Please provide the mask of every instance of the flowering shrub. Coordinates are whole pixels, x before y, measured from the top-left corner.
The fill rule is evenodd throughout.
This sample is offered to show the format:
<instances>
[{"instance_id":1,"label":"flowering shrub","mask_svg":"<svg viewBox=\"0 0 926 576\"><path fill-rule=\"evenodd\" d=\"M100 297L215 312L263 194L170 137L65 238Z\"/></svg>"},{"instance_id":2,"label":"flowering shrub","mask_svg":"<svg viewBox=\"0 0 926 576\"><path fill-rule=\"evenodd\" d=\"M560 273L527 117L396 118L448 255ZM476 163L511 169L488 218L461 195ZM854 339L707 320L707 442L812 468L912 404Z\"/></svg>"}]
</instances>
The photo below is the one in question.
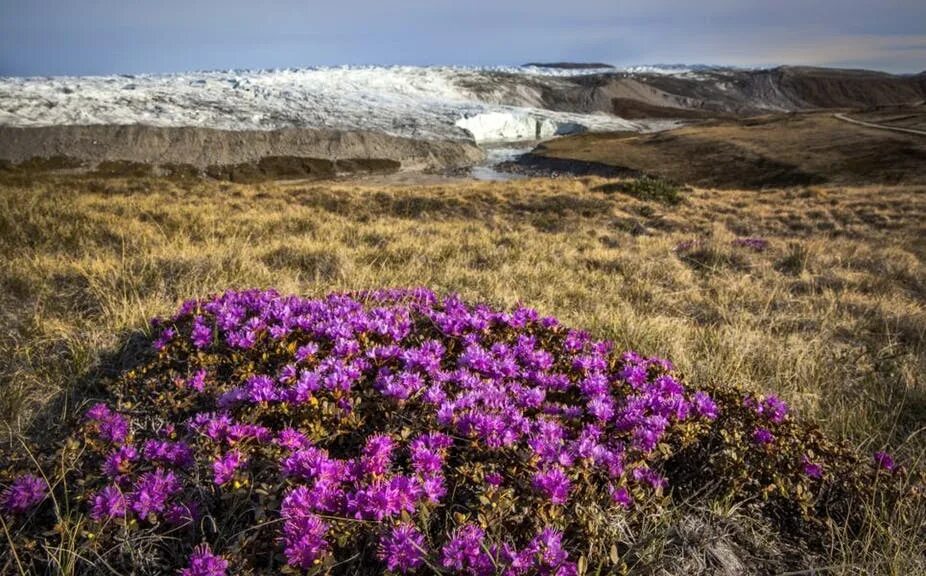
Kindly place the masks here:
<instances>
[{"instance_id":1,"label":"flowering shrub","mask_svg":"<svg viewBox=\"0 0 926 576\"><path fill-rule=\"evenodd\" d=\"M622 531L600 527L649 516L676 495L727 498L759 502L760 511L798 531L830 521L852 523L855 500L870 497L877 483L882 498L900 498L904 470L884 454L867 459L828 441L814 428L794 420L786 404L774 396L754 396L723 387L697 388L683 384L669 361L622 351L523 306L505 313L420 289L380 291L307 299L263 291L230 292L206 300L185 302L173 318L155 321L154 349L142 363L109 384L110 400L92 405L53 461L74 463L56 487L86 516L79 539L83 557L132 572L143 549L159 571L181 557L176 569L189 576L274 571L320 573L347 569L376 572L569 576L587 570L616 571L628 546ZM35 546L57 521L45 480L25 474L11 481L3 496L3 509L16 527L14 540L22 561L42 565L42 546Z\"/></svg>"}]
</instances>

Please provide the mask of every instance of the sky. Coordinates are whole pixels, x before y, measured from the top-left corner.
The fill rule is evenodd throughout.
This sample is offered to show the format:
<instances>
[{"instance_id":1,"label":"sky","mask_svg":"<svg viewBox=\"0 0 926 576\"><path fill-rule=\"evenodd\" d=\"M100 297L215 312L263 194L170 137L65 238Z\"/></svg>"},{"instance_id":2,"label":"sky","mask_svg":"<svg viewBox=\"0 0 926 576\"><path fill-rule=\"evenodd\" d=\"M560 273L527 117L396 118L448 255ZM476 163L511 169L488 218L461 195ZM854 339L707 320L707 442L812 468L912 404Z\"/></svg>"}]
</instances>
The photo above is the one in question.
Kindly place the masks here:
<instances>
[{"instance_id":1,"label":"sky","mask_svg":"<svg viewBox=\"0 0 926 576\"><path fill-rule=\"evenodd\" d=\"M513 65L531 61L600 61L620 66L663 63L769 66L783 64L870 68L896 72L926 71L926 0L329 0L325 1L289 0L0 0L0 76L21 76L155 73L238 68L256 69L335 65Z\"/></svg>"}]
</instances>

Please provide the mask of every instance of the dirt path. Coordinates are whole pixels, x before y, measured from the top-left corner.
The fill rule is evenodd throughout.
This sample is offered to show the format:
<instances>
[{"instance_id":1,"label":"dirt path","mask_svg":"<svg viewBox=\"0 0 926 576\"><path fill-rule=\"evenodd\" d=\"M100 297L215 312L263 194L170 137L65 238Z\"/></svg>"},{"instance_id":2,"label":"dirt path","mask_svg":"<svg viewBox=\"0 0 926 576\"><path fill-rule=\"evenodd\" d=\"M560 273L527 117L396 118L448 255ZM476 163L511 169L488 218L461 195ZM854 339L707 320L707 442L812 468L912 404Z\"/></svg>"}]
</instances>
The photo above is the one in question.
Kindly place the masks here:
<instances>
[{"instance_id":1,"label":"dirt path","mask_svg":"<svg viewBox=\"0 0 926 576\"><path fill-rule=\"evenodd\" d=\"M837 119L853 124L871 128L886 130L897 132L916 134L917 135L926 136L926 131L922 130L892 126L861 121L849 117L840 113L832 115Z\"/></svg>"}]
</instances>

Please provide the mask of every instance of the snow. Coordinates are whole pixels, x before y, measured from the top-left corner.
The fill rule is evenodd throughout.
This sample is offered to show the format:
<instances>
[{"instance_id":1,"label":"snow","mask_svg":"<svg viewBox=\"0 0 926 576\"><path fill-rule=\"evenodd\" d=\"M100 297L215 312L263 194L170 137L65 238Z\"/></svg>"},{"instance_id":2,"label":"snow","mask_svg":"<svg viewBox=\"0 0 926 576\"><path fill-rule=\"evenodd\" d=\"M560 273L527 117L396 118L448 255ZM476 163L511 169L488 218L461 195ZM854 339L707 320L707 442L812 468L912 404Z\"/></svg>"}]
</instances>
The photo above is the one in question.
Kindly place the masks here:
<instances>
[{"instance_id":1,"label":"snow","mask_svg":"<svg viewBox=\"0 0 926 576\"><path fill-rule=\"evenodd\" d=\"M292 127L324 128L377 131L399 136L432 139L474 139L481 142L532 140L586 130L646 130L652 127L606 115L566 114L542 109L536 84L562 82L559 78L616 70L569 70L523 67L466 68L462 67L395 67L344 67L249 71L244 70L212 71L162 75L122 75L87 77L0 78L0 125L29 126L108 124L136 124L265 130Z\"/></svg>"}]
</instances>

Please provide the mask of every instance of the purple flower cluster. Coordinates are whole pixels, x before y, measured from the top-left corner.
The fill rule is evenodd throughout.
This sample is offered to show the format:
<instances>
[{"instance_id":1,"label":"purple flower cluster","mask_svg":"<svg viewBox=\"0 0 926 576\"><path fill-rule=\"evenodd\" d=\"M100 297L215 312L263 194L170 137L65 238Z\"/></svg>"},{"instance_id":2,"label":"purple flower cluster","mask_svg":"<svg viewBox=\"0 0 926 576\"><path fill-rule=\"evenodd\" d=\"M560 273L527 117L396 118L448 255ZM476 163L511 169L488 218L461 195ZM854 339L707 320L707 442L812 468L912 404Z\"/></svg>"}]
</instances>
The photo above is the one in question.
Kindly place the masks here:
<instances>
[{"instance_id":1,"label":"purple flower cluster","mask_svg":"<svg viewBox=\"0 0 926 576\"><path fill-rule=\"evenodd\" d=\"M561 533L551 528L545 528L520 550L508 544L498 545L487 542L485 532L477 526L468 524L461 527L441 550L440 561L443 567L456 573L472 576L488 576L500 573L498 567L502 567L504 576L524 576L530 574L536 574L548 576L576 576L578 572L576 564L570 561L567 553L563 546Z\"/></svg>"},{"instance_id":2,"label":"purple flower cluster","mask_svg":"<svg viewBox=\"0 0 926 576\"><path fill-rule=\"evenodd\" d=\"M120 444L125 441L129 433L129 424L127 420L119 414L111 410L106 404L98 403L88 410L86 414L86 418L91 424L96 426L99 438L107 442L116 444Z\"/></svg>"},{"instance_id":3,"label":"purple flower cluster","mask_svg":"<svg viewBox=\"0 0 926 576\"><path fill-rule=\"evenodd\" d=\"M0 506L6 512L12 514L22 514L30 511L45 499L48 493L48 485L44 479L31 474L26 474L16 478L3 493L0 499Z\"/></svg>"},{"instance_id":4,"label":"purple flower cluster","mask_svg":"<svg viewBox=\"0 0 926 576\"><path fill-rule=\"evenodd\" d=\"M244 464L244 460L240 452L236 450L231 450L223 456L216 459L213 463L214 484L221 485L227 483L233 478L237 470Z\"/></svg>"},{"instance_id":5,"label":"purple flower cluster","mask_svg":"<svg viewBox=\"0 0 926 576\"><path fill-rule=\"evenodd\" d=\"M180 572L180 576L226 576L228 566L228 562L221 557L214 555L208 545L201 545L195 549L189 558L188 566Z\"/></svg>"},{"instance_id":6,"label":"purple flower cluster","mask_svg":"<svg viewBox=\"0 0 926 576\"><path fill-rule=\"evenodd\" d=\"M164 322L155 347L163 354L189 349L190 353L220 347L244 352L284 345L293 354L274 371L253 373L211 391L204 383L218 381L203 367L195 367L185 389L213 402L215 409L190 416L188 430L198 441L225 448L210 461L215 484L225 484L239 472L253 446L272 442L284 450L278 465L281 474L297 484L284 496L282 545L291 564L304 568L314 565L330 551L322 516L395 523L403 515L415 516L424 506L440 506L447 492L446 460L458 436L495 454L523 454L535 498L555 506L569 506L574 478L598 474L605 485L618 484L605 498L619 509L631 506L630 486L659 491L667 481L645 462L655 456L675 427L709 422L719 416L716 402L704 391L689 391L670 375L671 363L626 352L615 364L611 344L567 328L527 307L501 313L484 306L469 306L454 295L442 300L427 290L395 291L387 290L313 300L281 296L271 291L229 292L209 300L186 302L174 318ZM328 402L347 420L370 393L433 423L435 430L403 441L387 433L370 435L354 458L334 458L296 429L276 431L241 415L273 409L289 415ZM154 477L150 471L128 495L128 508L141 516L160 512L178 488L174 476ZM381 557L393 571L416 568L421 548L415 527L401 522L381 543ZM471 545L479 534L468 528L443 549L444 565L480 573L483 560ZM147 459L181 472L190 463L187 443L148 440L142 450ZM113 476L131 466L132 456L124 453L107 466ZM485 478L486 488L503 484L503 477L495 472ZM427 326L427 337L419 336L420 326Z\"/></svg>"},{"instance_id":7,"label":"purple flower cluster","mask_svg":"<svg viewBox=\"0 0 926 576\"><path fill-rule=\"evenodd\" d=\"M170 378L142 380L155 391L151 400L161 418L149 418L135 402L132 422L102 403L87 412L87 431L103 474L87 502L91 518L100 523L137 520L145 526L193 524L200 505L210 505L210 491L225 498L246 497L242 485L269 492L280 521L267 523L291 568L325 570L337 562L347 534L361 542L378 542L377 557L389 571L403 574L438 567L456 574L571 575L578 571L564 548L564 536L540 519L576 515L589 500L615 514L633 515L666 490L665 458L732 420L727 415L747 413L748 427L738 433L767 448L757 452L773 455L788 426L788 406L776 396L748 397L719 405L712 393L691 389L676 378L670 361L612 350L612 345L521 306L507 313L424 290L387 290L310 299L282 296L272 291L229 292L206 300L186 302L173 318L158 322L157 361L170 370ZM537 519L510 538L506 527L468 523L481 514L458 516L459 501L475 508L502 504L538 510ZM228 562L203 548L192 555L187 575L223 574ZM824 462L797 456L793 458L795 475L820 480Z\"/></svg>"},{"instance_id":8,"label":"purple flower cluster","mask_svg":"<svg viewBox=\"0 0 926 576\"><path fill-rule=\"evenodd\" d=\"M283 501L281 512L284 522L282 539L287 560L293 566L304 569L313 568L329 552L329 545L325 538L328 528L325 522L317 515L312 512L314 507L309 491L302 486L291 491Z\"/></svg>"},{"instance_id":9,"label":"purple flower cluster","mask_svg":"<svg viewBox=\"0 0 926 576\"><path fill-rule=\"evenodd\" d=\"M424 563L427 550L425 538L415 526L403 523L392 528L380 541L379 557L386 565L389 570L405 574L418 568Z\"/></svg>"}]
</instances>

